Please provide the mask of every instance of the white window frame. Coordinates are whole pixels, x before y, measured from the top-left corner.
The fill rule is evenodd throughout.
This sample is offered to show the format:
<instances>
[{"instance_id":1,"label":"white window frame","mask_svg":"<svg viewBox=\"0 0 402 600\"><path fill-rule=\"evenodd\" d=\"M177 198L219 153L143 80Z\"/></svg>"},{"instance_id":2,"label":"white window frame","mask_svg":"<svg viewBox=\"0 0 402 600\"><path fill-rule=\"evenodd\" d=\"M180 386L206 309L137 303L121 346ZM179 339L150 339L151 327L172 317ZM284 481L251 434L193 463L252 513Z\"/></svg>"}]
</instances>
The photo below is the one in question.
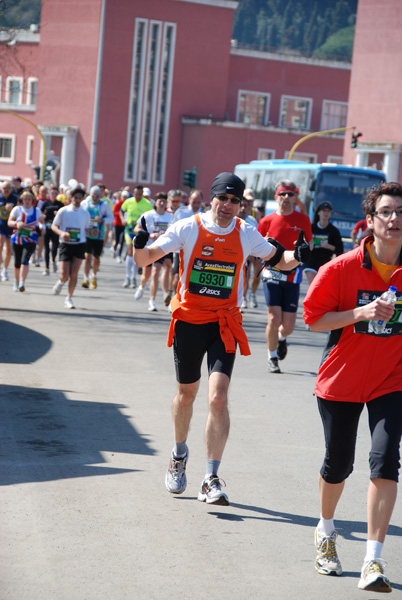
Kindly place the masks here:
<instances>
[{"instance_id":1,"label":"white window frame","mask_svg":"<svg viewBox=\"0 0 402 600\"><path fill-rule=\"evenodd\" d=\"M26 104L30 106L36 107L37 88L36 87L35 101L36 102L32 102L32 87L35 83L37 87L38 79L39 78L34 77L30 77L28 78L27 87L27 91Z\"/></svg>"},{"instance_id":2,"label":"white window frame","mask_svg":"<svg viewBox=\"0 0 402 600\"><path fill-rule=\"evenodd\" d=\"M7 77L6 82L6 101L8 104L12 104L13 106L17 106L22 105L23 91L23 77ZM17 103L11 103L11 82L15 82L15 81L19 83L19 99Z\"/></svg>"},{"instance_id":3,"label":"white window frame","mask_svg":"<svg viewBox=\"0 0 402 600\"><path fill-rule=\"evenodd\" d=\"M132 182L137 181L137 176L139 169L139 155L138 150L133 157L130 157L130 143L132 131L133 119L132 111L133 93L133 88L135 80L135 61L139 29L142 24L144 27L144 43L141 56L140 72L144 76L146 54L147 50L148 29L149 19L136 18L134 25L134 32L132 58L131 78L130 83L129 113L128 118L126 152L125 175L125 181ZM134 134L134 146L140 149L139 139L141 128L141 117L143 109L144 95L143 79L139 83L135 120L136 126ZM133 161L132 176L129 175L129 163L131 159Z\"/></svg>"},{"instance_id":4,"label":"white window frame","mask_svg":"<svg viewBox=\"0 0 402 600\"><path fill-rule=\"evenodd\" d=\"M279 118L279 127L284 128L298 129L305 130L310 130L311 122L311 118L313 102L313 98L304 97L289 95L281 95L281 100ZM304 102L308 102L309 107L307 113L307 122L305 126L301 126L293 127L282 123L282 118L283 106L286 99L299 100Z\"/></svg>"},{"instance_id":5,"label":"white window frame","mask_svg":"<svg viewBox=\"0 0 402 600\"><path fill-rule=\"evenodd\" d=\"M258 160L271 160L275 159L276 151L272 149L263 148L259 148L258 151ZM263 151L264 152L268 152L272 154L272 156L270 159L262 158Z\"/></svg>"},{"instance_id":6,"label":"white window frame","mask_svg":"<svg viewBox=\"0 0 402 600\"><path fill-rule=\"evenodd\" d=\"M171 101L173 82L173 75L176 39L176 24L172 22L165 22L163 28L162 51L165 52L165 47L168 29L171 28L172 32L172 40L171 53L169 57L169 61L168 70L169 74L168 85L166 90L165 107L165 116L166 128L164 133L161 164L161 177L157 178L158 142L158 134L160 126L160 114L162 103L162 77L163 59L161 55L161 72L158 79L159 91L157 110L157 117L155 127L154 150L154 158L153 165L152 182L156 184L163 184L165 180L166 162L170 119Z\"/></svg>"},{"instance_id":7,"label":"white window frame","mask_svg":"<svg viewBox=\"0 0 402 600\"><path fill-rule=\"evenodd\" d=\"M12 143L11 144L11 157L9 158L0 156L0 163L14 163L15 161L15 142L16 138L15 134L6 134L0 133L0 139L10 139Z\"/></svg>"},{"instance_id":8,"label":"white window frame","mask_svg":"<svg viewBox=\"0 0 402 600\"><path fill-rule=\"evenodd\" d=\"M331 104L345 106L348 108L348 103L346 102L336 101L332 100L324 99L322 103L321 124L321 130L334 129L340 127L324 127L324 119L325 105L327 104ZM347 115L346 113L345 120L345 125L346 127L346 123ZM339 126L342 127L342 125Z\"/></svg>"},{"instance_id":9,"label":"white window frame","mask_svg":"<svg viewBox=\"0 0 402 600\"><path fill-rule=\"evenodd\" d=\"M26 152L26 164L32 165L33 161L33 153L34 139L35 139L34 135L28 135L27 137Z\"/></svg>"},{"instance_id":10,"label":"white window frame","mask_svg":"<svg viewBox=\"0 0 402 600\"><path fill-rule=\"evenodd\" d=\"M298 152L294 152L292 158L292 160L303 160L307 163L312 163L310 164L317 163L317 161L318 155L314 153ZM289 157L290 152L286 150L284 157L286 159L290 158ZM310 161L305 160L305 158L313 159L312 161L308 160Z\"/></svg>"},{"instance_id":11,"label":"white window frame","mask_svg":"<svg viewBox=\"0 0 402 600\"><path fill-rule=\"evenodd\" d=\"M262 96L267 98L267 104L264 117L264 123L260 126L267 126L269 122L269 115L271 100L271 94L266 92L253 91L249 90L239 89L238 91L236 113L236 122L239 122L247 124L246 121L240 121L240 100L242 94L258 96ZM253 126L259 126L257 123Z\"/></svg>"},{"instance_id":12,"label":"white window frame","mask_svg":"<svg viewBox=\"0 0 402 600\"><path fill-rule=\"evenodd\" d=\"M144 99L142 117L142 128L138 158L138 176L137 178L140 183L146 183L151 180L152 164L154 145L155 123L160 79L159 81L162 36L163 38L163 21L151 20L149 22L148 38L146 48L147 61L145 67L145 71L146 75L143 87ZM156 44L156 52L153 78L153 82L150 79L151 52L152 38L152 30L155 25L158 29ZM142 162L145 140L145 123L148 118L150 124L150 128L148 136L148 152L147 161L145 167L145 177L142 171L143 166ZM151 106L148 111L147 93L150 87L152 91Z\"/></svg>"},{"instance_id":13,"label":"white window frame","mask_svg":"<svg viewBox=\"0 0 402 600\"><path fill-rule=\"evenodd\" d=\"M329 155L327 157L327 162L330 163L335 163L341 165L343 164L343 156Z\"/></svg>"}]
</instances>

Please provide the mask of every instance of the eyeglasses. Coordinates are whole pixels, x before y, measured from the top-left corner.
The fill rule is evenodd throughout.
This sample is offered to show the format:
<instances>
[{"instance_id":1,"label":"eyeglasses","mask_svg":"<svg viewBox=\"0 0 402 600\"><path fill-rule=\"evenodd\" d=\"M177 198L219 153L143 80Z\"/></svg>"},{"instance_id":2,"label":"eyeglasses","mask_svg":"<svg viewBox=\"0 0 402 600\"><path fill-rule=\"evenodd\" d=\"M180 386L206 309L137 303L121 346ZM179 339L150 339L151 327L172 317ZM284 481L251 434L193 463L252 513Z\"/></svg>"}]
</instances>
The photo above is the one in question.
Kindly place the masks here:
<instances>
[{"instance_id":1,"label":"eyeglasses","mask_svg":"<svg viewBox=\"0 0 402 600\"><path fill-rule=\"evenodd\" d=\"M402 208L399 208L395 210L384 208L385 209L381 209L378 211L373 211L372 215L375 215L380 217L384 219L390 219L393 214L394 213L395 213L398 219L402 219Z\"/></svg>"},{"instance_id":2,"label":"eyeglasses","mask_svg":"<svg viewBox=\"0 0 402 600\"><path fill-rule=\"evenodd\" d=\"M296 193L288 191L282 191L284 192L280 192L276 195L283 197L287 196L290 197L294 197Z\"/></svg>"},{"instance_id":3,"label":"eyeglasses","mask_svg":"<svg viewBox=\"0 0 402 600\"><path fill-rule=\"evenodd\" d=\"M236 197L230 198L228 196L224 195L217 195L216 198L221 202L225 202L225 203L229 201L233 204L239 204L241 200Z\"/></svg>"}]
</instances>

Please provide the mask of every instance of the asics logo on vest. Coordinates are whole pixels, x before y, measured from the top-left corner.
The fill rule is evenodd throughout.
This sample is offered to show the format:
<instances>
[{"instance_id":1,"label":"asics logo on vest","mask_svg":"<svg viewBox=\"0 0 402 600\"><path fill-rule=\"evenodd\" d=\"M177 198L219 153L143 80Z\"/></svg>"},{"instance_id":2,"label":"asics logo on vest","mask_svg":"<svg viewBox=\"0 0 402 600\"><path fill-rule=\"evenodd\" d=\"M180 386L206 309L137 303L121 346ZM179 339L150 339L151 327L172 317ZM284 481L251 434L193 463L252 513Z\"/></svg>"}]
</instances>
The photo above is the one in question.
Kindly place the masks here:
<instances>
[{"instance_id":1,"label":"asics logo on vest","mask_svg":"<svg viewBox=\"0 0 402 600\"><path fill-rule=\"evenodd\" d=\"M219 296L221 295L220 290L212 289L206 288L208 287L204 287L199 290L199 294L203 294Z\"/></svg>"}]
</instances>

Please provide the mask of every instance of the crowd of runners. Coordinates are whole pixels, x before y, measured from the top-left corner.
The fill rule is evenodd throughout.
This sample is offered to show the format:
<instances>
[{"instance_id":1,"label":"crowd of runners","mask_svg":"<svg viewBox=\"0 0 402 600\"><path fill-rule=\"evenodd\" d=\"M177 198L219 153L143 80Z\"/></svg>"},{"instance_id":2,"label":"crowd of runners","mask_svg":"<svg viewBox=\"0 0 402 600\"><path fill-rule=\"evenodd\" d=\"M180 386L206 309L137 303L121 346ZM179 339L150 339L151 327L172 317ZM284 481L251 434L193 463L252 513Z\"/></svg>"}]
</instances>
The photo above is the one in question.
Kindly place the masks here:
<instances>
[{"instance_id":1,"label":"crowd of runners","mask_svg":"<svg viewBox=\"0 0 402 600\"><path fill-rule=\"evenodd\" d=\"M382 184L367 195L362 206L365 217L354 229L355 250L345 253L339 231L331 223L332 203L323 200L310 223L294 181L279 180L275 187L276 211L265 216L264 205L233 173L221 173L214 179L208 198L199 190L193 190L189 196L179 189L155 194L140 185L111 193L100 183L87 191L76 182L66 189L40 184L22 190L17 181L3 181L0 194L0 235L1 281L11 283L15 292L25 292L30 265L43 266L44 277L57 272L57 282L49 289L58 296L66 284L65 308L74 309L73 295L83 263L81 287L96 290L102 255L108 242L116 263L126 263L123 287L135 289L133 302L141 301L149 285L148 311L157 311L156 295L161 286L163 303L172 312L167 344L173 348L177 387L172 407L174 442L165 479L166 489L172 494L183 494L187 485L186 467L189 457L187 438L200 381L202 360L207 357L209 385L209 409L205 431L206 466L198 497L199 501L226 506L230 503L218 473L229 432L228 392L237 348L245 355L251 354L242 323L244 313L249 307L258 308L256 289L262 283L267 311L266 339L268 372L280 375L280 363L288 353L288 338L294 330L303 270L310 285L304 303L304 321L312 331L329 331L328 342L318 374L315 391L325 436L325 456L319 476L320 518L315 532L316 570L323 575L341 575L342 569L336 547L335 510L353 467L357 428L362 409L367 406L371 438L370 477L367 499L368 537L358 588L378 592L392 591L380 556L397 495L402 427L402 358L400 305L402 281L402 186L396 183ZM380 297L391 283L397 288L398 311ZM369 327L370 320L387 321L386 333L378 335ZM14 278L8 273L12 251L14 258Z\"/></svg>"}]
</instances>

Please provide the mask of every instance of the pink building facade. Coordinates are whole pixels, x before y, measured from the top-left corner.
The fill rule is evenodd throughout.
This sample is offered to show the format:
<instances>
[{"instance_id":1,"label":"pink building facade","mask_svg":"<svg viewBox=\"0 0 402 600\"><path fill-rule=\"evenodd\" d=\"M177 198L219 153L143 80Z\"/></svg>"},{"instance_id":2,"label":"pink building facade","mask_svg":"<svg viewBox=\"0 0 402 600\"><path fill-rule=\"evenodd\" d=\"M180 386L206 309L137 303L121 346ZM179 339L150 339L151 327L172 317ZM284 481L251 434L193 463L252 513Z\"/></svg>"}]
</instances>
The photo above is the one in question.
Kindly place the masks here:
<instances>
[{"instance_id":1,"label":"pink building facade","mask_svg":"<svg viewBox=\"0 0 402 600\"><path fill-rule=\"evenodd\" d=\"M370 166L374 164L376 168L384 170L389 181L402 181L401 151L402 147L402 105L400 100L402 89L402 40L400 33L402 26L402 8L400 0L359 0L357 16L349 100L348 124L363 134L359 139L356 151L350 148L350 139L346 139L344 150L345 162L360 166Z\"/></svg>"},{"instance_id":2,"label":"pink building facade","mask_svg":"<svg viewBox=\"0 0 402 600\"><path fill-rule=\"evenodd\" d=\"M26 39L0 40L1 89L0 108L0 178L18 175L25 179L33 177L32 167L50 159L57 165L56 182L67 183L72 177L87 185L103 180L111 190L141 182L154 192L182 187L184 169L197 169L197 186L207 191L216 173L225 170L233 171L236 164L260 158L286 158L294 143L312 131L346 126L350 64L240 49L231 38L234 12L238 3L231 0L112 0L47 0L42 7L40 32L25 32ZM343 134L328 134L303 142L294 157L314 162L342 162Z\"/></svg>"}]
</instances>

